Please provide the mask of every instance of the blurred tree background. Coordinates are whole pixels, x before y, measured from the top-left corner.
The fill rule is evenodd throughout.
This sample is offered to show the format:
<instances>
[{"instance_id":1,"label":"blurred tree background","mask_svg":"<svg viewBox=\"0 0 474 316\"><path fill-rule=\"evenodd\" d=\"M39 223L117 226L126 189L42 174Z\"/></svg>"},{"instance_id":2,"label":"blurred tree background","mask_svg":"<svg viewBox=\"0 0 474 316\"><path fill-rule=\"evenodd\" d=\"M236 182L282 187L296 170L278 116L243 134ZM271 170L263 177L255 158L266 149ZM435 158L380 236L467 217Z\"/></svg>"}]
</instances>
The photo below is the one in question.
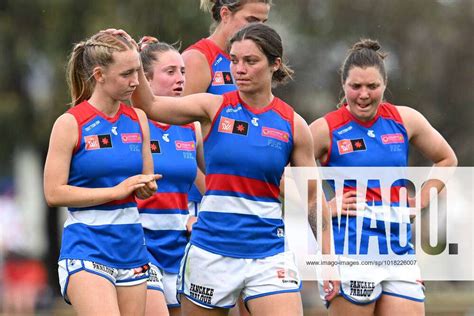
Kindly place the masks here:
<instances>
[{"instance_id":1,"label":"blurred tree background","mask_svg":"<svg viewBox=\"0 0 474 316\"><path fill-rule=\"evenodd\" d=\"M457 154L461 166L474 166L473 138L474 70L473 44L474 16L474 0L423 0L417 1L399 0L275 0L268 23L281 33L289 62L296 72L295 80L286 86L277 88L274 93L291 104L309 123L336 107L342 93L339 75L339 68L349 47L358 39L367 37L379 40L384 51L388 52L387 65L389 78L386 99L395 104L411 106L423 113L450 143ZM209 34L210 15L199 10L198 0L94 0L0 0L0 181L8 182L15 177L16 153L31 152L43 165L53 121L68 108L70 100L65 78L65 65L74 44L100 30L111 27L124 29L137 39L144 35L153 35L166 42L181 42L182 48ZM40 210L32 210L45 218L44 227L47 249L36 254L46 261L51 270L51 282L55 282L58 239L58 211L43 205ZM411 158L413 165L428 165L424 158L414 153ZM40 173L36 182L40 188L42 180Z\"/></svg>"}]
</instances>

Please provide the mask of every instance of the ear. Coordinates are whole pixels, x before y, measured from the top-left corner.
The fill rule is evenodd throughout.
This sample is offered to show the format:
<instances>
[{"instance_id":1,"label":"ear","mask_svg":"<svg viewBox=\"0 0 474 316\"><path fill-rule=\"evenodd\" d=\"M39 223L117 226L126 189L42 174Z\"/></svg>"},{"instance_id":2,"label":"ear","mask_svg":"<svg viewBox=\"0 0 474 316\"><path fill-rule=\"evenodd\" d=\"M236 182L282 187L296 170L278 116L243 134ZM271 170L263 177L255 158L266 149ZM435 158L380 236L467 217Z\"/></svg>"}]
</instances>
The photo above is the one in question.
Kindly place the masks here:
<instances>
[{"instance_id":1,"label":"ear","mask_svg":"<svg viewBox=\"0 0 474 316\"><path fill-rule=\"evenodd\" d=\"M98 66L95 66L93 70L93 76L96 82L101 83L103 83L105 79L104 78L104 73L102 67Z\"/></svg>"},{"instance_id":2,"label":"ear","mask_svg":"<svg viewBox=\"0 0 474 316\"><path fill-rule=\"evenodd\" d=\"M274 72L275 72L279 69L280 69L282 62L281 58L279 57L277 57L274 62L272 66L273 73Z\"/></svg>"},{"instance_id":3,"label":"ear","mask_svg":"<svg viewBox=\"0 0 474 316\"><path fill-rule=\"evenodd\" d=\"M227 23L232 15L232 13L227 6L222 6L220 10L221 23L222 22Z\"/></svg>"}]
</instances>

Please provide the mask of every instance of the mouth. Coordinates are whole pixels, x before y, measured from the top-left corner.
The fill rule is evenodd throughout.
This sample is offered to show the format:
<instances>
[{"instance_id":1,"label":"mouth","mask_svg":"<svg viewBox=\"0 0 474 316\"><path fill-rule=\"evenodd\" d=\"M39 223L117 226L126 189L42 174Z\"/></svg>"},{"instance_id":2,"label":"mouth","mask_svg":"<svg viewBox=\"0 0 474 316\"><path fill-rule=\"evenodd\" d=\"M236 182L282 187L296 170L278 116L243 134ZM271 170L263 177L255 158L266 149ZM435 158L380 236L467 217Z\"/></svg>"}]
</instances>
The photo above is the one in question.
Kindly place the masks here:
<instances>
[{"instance_id":1,"label":"mouth","mask_svg":"<svg viewBox=\"0 0 474 316\"><path fill-rule=\"evenodd\" d=\"M249 79L245 79L239 78L241 79L237 79L234 81L238 84L246 84L250 83L250 80Z\"/></svg>"},{"instance_id":2,"label":"mouth","mask_svg":"<svg viewBox=\"0 0 474 316\"><path fill-rule=\"evenodd\" d=\"M178 87L176 89L175 87L172 91L174 92L172 93L178 96L182 95L182 94L184 91L183 87Z\"/></svg>"}]
</instances>

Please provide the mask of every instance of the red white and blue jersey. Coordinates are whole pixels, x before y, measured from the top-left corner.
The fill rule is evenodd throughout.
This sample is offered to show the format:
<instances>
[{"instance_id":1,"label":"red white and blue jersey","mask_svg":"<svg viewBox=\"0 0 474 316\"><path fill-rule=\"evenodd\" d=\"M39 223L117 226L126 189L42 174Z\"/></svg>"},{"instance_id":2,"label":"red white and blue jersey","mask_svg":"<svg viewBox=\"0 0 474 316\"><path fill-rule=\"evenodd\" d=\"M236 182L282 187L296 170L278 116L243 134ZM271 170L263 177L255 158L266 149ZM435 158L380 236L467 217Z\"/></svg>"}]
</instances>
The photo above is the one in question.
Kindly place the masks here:
<instances>
[{"instance_id":1,"label":"red white and blue jersey","mask_svg":"<svg viewBox=\"0 0 474 316\"><path fill-rule=\"evenodd\" d=\"M202 53L207 59L212 78L206 92L212 94L221 95L227 92L238 90L230 70L230 58L228 54L221 49L210 39L204 38L187 48L186 50L195 49Z\"/></svg>"},{"instance_id":2,"label":"red white and blue jersey","mask_svg":"<svg viewBox=\"0 0 474 316\"><path fill-rule=\"evenodd\" d=\"M134 109L122 104L114 117L108 117L85 101L67 111L74 116L78 124L78 141L71 160L68 184L74 186L88 188L105 188L115 186L132 175L142 174L142 132L138 117ZM96 262L111 267L125 269L137 267L148 263L143 231L139 218L135 197L132 195L125 199L111 202L101 205L77 208L69 207L68 217L64 226L60 259L81 259Z\"/></svg>"},{"instance_id":3,"label":"red white and blue jersey","mask_svg":"<svg viewBox=\"0 0 474 316\"><path fill-rule=\"evenodd\" d=\"M195 49L202 53L207 59L212 80L210 82L206 92L212 94L221 95L227 92L238 90L230 70L230 59L229 55L218 47L212 40L205 38L197 42L186 49L187 50ZM197 202L201 202L202 196L195 185L193 185L189 194L189 201Z\"/></svg>"},{"instance_id":4,"label":"red white and blue jersey","mask_svg":"<svg viewBox=\"0 0 474 316\"><path fill-rule=\"evenodd\" d=\"M144 229L147 248L150 255L150 262L167 272L177 274L187 241L186 230L185 226L188 218L188 192L195 179L197 167L196 158L196 136L193 124L181 126L167 125L149 120L151 147L155 174L162 174L163 178L157 181L158 190L151 198L144 200L138 200L138 205L141 221Z\"/></svg>"},{"instance_id":5,"label":"red white and blue jersey","mask_svg":"<svg viewBox=\"0 0 474 316\"><path fill-rule=\"evenodd\" d=\"M199 219L193 228L191 243L203 249L221 255L238 258L264 258L284 251L284 229L279 198L279 183L285 167L289 162L293 146L294 112L292 108L277 97L266 107L259 109L251 108L240 99L238 91L224 93L224 100L213 120L211 129L204 142L204 152L206 159L206 193L201 204Z\"/></svg>"},{"instance_id":6,"label":"red white and blue jersey","mask_svg":"<svg viewBox=\"0 0 474 316\"><path fill-rule=\"evenodd\" d=\"M334 167L407 167L408 160L409 139L401 117L396 107L388 103L381 103L375 117L367 122L360 121L351 114L345 105L335 111L328 113L325 117L329 127L330 137L330 147L326 161L322 161L323 165ZM376 216L376 228L371 226L370 212L378 214L383 205L381 192L380 181L375 179L363 185L367 185L366 202L368 212L364 213L362 228L362 238L359 251L361 255L371 251L368 248L368 240L370 236L378 235L380 254L387 254L390 247L396 254L414 253L413 246L411 242L411 227L407 222L408 242L405 246L400 246L400 224L396 209L400 206L399 194L400 188L405 187L403 180L399 180L392 185L390 196L391 219L389 223ZM346 224L349 229L349 236L356 236L357 228L357 217L349 217L349 224L347 224L346 217L342 216L338 225L338 217L333 217L333 227L336 249L336 253L341 254L344 243ZM345 180L344 185L344 192L355 189L357 185L355 180ZM387 223L391 233L389 241L392 245L387 245L386 234ZM349 245L349 252L355 255L355 242ZM397 169L393 169L395 173Z\"/></svg>"}]
</instances>

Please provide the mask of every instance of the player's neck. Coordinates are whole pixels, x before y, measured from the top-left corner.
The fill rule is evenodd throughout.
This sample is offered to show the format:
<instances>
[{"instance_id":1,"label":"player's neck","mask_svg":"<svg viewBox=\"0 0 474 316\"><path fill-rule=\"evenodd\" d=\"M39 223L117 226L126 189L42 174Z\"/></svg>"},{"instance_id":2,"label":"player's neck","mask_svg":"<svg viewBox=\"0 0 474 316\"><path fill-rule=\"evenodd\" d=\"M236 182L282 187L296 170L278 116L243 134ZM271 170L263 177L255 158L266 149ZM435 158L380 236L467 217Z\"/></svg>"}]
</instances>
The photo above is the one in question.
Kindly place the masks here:
<instances>
[{"instance_id":1,"label":"player's neck","mask_svg":"<svg viewBox=\"0 0 474 316\"><path fill-rule=\"evenodd\" d=\"M243 101L249 106L256 109L259 109L267 107L273 101L274 97L274 96L271 92L271 90L267 91L265 91L254 93L247 93L239 91L239 95L242 100Z\"/></svg>"},{"instance_id":2,"label":"player's neck","mask_svg":"<svg viewBox=\"0 0 474 316\"><path fill-rule=\"evenodd\" d=\"M225 52L226 48L228 37L222 30L218 29L217 29L207 38L213 41L223 52L224 50Z\"/></svg>"},{"instance_id":3,"label":"player's neck","mask_svg":"<svg viewBox=\"0 0 474 316\"><path fill-rule=\"evenodd\" d=\"M111 98L107 96L102 95L99 91L94 91L91 97L88 101L89 103L101 112L105 114L106 116L110 117L114 117L115 115L118 111L120 106L120 102Z\"/></svg>"}]
</instances>

